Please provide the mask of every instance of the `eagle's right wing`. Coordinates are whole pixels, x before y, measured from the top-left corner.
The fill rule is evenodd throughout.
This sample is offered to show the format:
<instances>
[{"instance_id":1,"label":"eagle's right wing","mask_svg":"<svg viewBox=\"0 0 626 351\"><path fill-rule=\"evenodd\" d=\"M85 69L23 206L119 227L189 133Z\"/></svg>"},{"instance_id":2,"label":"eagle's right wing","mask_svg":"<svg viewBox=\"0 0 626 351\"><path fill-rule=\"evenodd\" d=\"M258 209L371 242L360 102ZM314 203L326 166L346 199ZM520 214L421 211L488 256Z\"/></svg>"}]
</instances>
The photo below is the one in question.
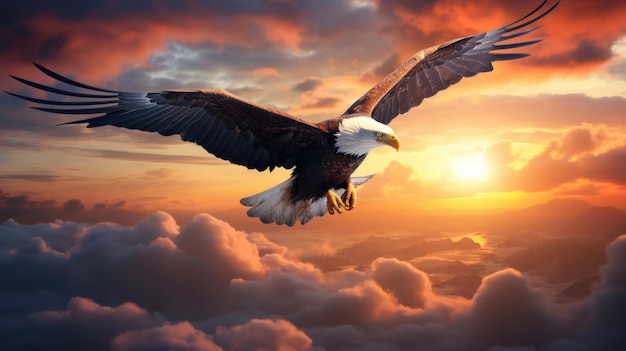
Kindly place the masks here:
<instances>
[{"instance_id":1,"label":"eagle's right wing","mask_svg":"<svg viewBox=\"0 0 626 351\"><path fill-rule=\"evenodd\" d=\"M396 117L421 104L424 99L432 96L458 82L465 77L470 77L482 72L487 72L493 70L493 61L518 59L529 55L521 53L498 53L494 51L523 47L535 44L542 40L535 40L504 44L505 41L523 36L537 29L528 27L551 12L559 4L559 0L545 11L539 12L546 4L548 0L544 0L539 6L527 15L508 25L476 35L458 39L420 51L407 60L355 102L344 114L352 114L356 113L370 116L381 123L387 124Z\"/></svg>"}]
</instances>

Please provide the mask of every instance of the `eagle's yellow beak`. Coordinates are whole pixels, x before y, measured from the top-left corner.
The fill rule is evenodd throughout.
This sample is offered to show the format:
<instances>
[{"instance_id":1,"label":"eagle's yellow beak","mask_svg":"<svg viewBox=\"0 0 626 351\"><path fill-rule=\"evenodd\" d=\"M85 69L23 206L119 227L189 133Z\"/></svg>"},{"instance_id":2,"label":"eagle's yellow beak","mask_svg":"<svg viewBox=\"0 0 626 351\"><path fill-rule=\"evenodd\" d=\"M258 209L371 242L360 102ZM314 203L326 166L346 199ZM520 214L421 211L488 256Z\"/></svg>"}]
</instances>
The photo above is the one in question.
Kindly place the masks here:
<instances>
[{"instance_id":1,"label":"eagle's yellow beak","mask_svg":"<svg viewBox=\"0 0 626 351\"><path fill-rule=\"evenodd\" d=\"M398 151L400 147L400 143L399 139L396 135L392 134L387 134L375 140L379 142L388 145L392 147Z\"/></svg>"}]
</instances>

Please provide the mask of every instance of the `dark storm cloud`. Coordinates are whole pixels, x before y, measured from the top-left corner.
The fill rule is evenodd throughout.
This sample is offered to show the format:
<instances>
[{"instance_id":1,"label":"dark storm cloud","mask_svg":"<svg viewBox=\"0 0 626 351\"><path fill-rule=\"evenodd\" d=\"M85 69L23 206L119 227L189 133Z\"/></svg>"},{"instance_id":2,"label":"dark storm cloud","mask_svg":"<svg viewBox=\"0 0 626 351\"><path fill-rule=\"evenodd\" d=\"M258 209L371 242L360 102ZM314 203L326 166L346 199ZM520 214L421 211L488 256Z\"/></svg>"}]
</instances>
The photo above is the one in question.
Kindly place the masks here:
<instances>
[{"instance_id":1,"label":"dark storm cloud","mask_svg":"<svg viewBox=\"0 0 626 351\"><path fill-rule=\"evenodd\" d=\"M90 222L94 223L102 221L114 220L119 223L130 224L135 223L147 214L139 209L126 208L124 200L113 202L102 202L94 204L90 209L85 210L85 206L80 199L69 199L64 201L55 199L37 199L25 194L13 194L0 188L0 222L10 219L23 224L32 224L42 222L50 222L58 219L82 222Z\"/></svg>"},{"instance_id":2,"label":"dark storm cloud","mask_svg":"<svg viewBox=\"0 0 626 351\"><path fill-rule=\"evenodd\" d=\"M56 204L56 200L47 199L45 200L36 200L30 199L29 195L14 195L0 189L0 204L7 206L22 208L31 208L46 207L50 207Z\"/></svg>"},{"instance_id":3,"label":"dark storm cloud","mask_svg":"<svg viewBox=\"0 0 626 351\"><path fill-rule=\"evenodd\" d=\"M340 103L344 101L340 98L333 96L316 96L307 101L298 107L300 108L313 110L314 109L336 108L341 106Z\"/></svg>"},{"instance_id":4,"label":"dark storm cloud","mask_svg":"<svg viewBox=\"0 0 626 351\"><path fill-rule=\"evenodd\" d=\"M324 83L323 82L322 80L317 78L309 78L293 86L293 89L300 92L306 92L304 91L314 90Z\"/></svg>"},{"instance_id":5,"label":"dark storm cloud","mask_svg":"<svg viewBox=\"0 0 626 351\"><path fill-rule=\"evenodd\" d=\"M79 19L89 13L94 9L101 6L107 1L85 1L77 2L69 0L62 0L54 3L29 1L9 0L3 2L0 14L0 20L5 28L0 35L0 52L8 53L10 51L21 51L24 55L41 56L49 56L54 55L62 49L67 39L63 32L42 37L38 45L30 46L28 40L35 33L25 24L31 18L39 14L45 14L71 20Z\"/></svg>"},{"instance_id":6,"label":"dark storm cloud","mask_svg":"<svg viewBox=\"0 0 626 351\"><path fill-rule=\"evenodd\" d=\"M486 276L472 300L435 294L426 274L398 259L378 258L362 271L345 270L326 275L311 265L292 258L287 249L270 242L261 234L246 234L209 215L199 215L180 228L167 213L156 212L130 228L104 222L96 225L59 222L26 226L9 221L0 226L0 347L15 350L41 349L53 344L66 350L167 350L248 350L257 348L299 350L437 350L441 351L508 350L550 351L581 350L613 350L624 342L626 236L617 238L607 249L608 263L602 270L600 282L586 299L573 304L553 305L517 271L509 269Z\"/></svg>"},{"instance_id":7,"label":"dark storm cloud","mask_svg":"<svg viewBox=\"0 0 626 351\"><path fill-rule=\"evenodd\" d=\"M576 48L572 51L571 56L575 63L602 62L610 59L613 55L611 47L606 47L598 44L589 40L583 40L578 43Z\"/></svg>"},{"instance_id":8,"label":"dark storm cloud","mask_svg":"<svg viewBox=\"0 0 626 351\"><path fill-rule=\"evenodd\" d=\"M205 13L209 16L216 14L227 17L244 14L251 15L264 15L273 14L280 18L296 20L300 16L296 7L287 2L266 2L252 1L248 2L234 1L212 1L206 2L186 1L158 3L151 1L134 1L129 3L121 1L83 1L79 3L72 1L58 1L53 4L30 1L13 1L3 2L4 9L0 18L8 30L2 31L2 44L13 53L21 52L23 57L54 57L62 52L68 42L68 33L61 31L39 32L30 25L32 18L44 17L57 18L62 21L75 22L88 19L113 22L130 18L160 17L161 20L173 21L179 16ZM103 39L109 39L106 32L93 33ZM8 54L9 50L1 50Z\"/></svg>"},{"instance_id":9,"label":"dark storm cloud","mask_svg":"<svg viewBox=\"0 0 626 351\"><path fill-rule=\"evenodd\" d=\"M606 43L599 43L584 39L577 43L576 47L567 52L564 52L541 58L531 59L534 64L559 66L566 65L582 65L590 63L600 63L608 61L613 55L611 45L607 45Z\"/></svg>"},{"instance_id":10,"label":"dark storm cloud","mask_svg":"<svg viewBox=\"0 0 626 351\"><path fill-rule=\"evenodd\" d=\"M438 2L437 0L421 0L417 1L405 0L394 0L390 1L379 2L378 6L378 10L382 13L388 16L396 16L396 14L406 11L414 13L424 12L431 11L434 4Z\"/></svg>"},{"instance_id":11,"label":"dark storm cloud","mask_svg":"<svg viewBox=\"0 0 626 351\"><path fill-rule=\"evenodd\" d=\"M401 64L400 58L398 54L394 53L386 58L383 62L378 65L373 69L367 72L363 76L364 80L370 81L374 84L385 77Z\"/></svg>"},{"instance_id":12,"label":"dark storm cloud","mask_svg":"<svg viewBox=\"0 0 626 351\"><path fill-rule=\"evenodd\" d=\"M82 211L86 208L85 207L79 199L71 199L63 203L63 210L68 213L77 213Z\"/></svg>"}]
</instances>

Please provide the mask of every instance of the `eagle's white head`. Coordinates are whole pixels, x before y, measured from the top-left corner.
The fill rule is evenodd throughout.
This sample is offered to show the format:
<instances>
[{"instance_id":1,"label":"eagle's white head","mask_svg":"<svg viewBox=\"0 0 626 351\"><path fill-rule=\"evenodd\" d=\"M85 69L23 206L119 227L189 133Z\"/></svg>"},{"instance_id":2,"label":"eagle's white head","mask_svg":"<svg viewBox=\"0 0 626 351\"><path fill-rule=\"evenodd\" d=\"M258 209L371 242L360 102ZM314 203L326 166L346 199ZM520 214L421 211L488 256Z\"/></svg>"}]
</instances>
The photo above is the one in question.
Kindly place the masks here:
<instances>
[{"instance_id":1,"label":"eagle's white head","mask_svg":"<svg viewBox=\"0 0 626 351\"><path fill-rule=\"evenodd\" d=\"M335 135L335 145L339 152L350 155L361 156L366 154L375 147L386 145L390 146L398 150L400 145L399 140L390 127L377 121L370 117L364 116L358 116L344 119L340 123L339 130Z\"/></svg>"}]
</instances>

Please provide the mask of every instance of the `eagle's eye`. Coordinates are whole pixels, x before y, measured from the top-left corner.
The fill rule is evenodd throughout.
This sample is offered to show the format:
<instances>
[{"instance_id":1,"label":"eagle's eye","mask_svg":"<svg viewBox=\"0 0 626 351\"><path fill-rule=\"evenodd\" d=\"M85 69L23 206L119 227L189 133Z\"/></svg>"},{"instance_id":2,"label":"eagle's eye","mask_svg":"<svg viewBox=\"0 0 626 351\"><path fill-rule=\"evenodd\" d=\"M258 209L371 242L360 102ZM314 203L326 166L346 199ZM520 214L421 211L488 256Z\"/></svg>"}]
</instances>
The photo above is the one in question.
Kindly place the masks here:
<instances>
[{"instance_id":1,"label":"eagle's eye","mask_svg":"<svg viewBox=\"0 0 626 351\"><path fill-rule=\"evenodd\" d=\"M376 133L375 131L375 135L378 139L379 138L383 136L383 133L379 131L377 131Z\"/></svg>"}]
</instances>

